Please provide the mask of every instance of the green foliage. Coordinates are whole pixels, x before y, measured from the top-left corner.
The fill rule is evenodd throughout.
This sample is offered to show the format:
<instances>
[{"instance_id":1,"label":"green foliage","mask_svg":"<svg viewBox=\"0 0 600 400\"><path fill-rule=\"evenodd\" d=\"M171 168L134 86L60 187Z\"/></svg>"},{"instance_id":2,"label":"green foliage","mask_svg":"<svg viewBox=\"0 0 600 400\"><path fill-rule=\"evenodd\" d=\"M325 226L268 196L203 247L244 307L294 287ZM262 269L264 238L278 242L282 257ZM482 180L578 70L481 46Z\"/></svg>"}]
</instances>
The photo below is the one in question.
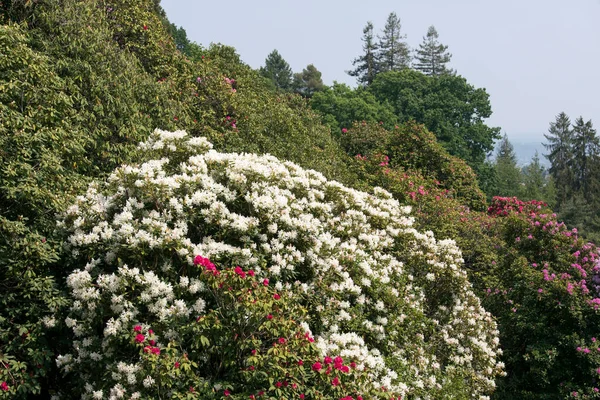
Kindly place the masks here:
<instances>
[{"instance_id":1,"label":"green foliage","mask_svg":"<svg viewBox=\"0 0 600 400\"><path fill-rule=\"evenodd\" d=\"M402 40L407 37L401 33L401 21L395 12L391 12L387 18L385 26L379 39L376 56L377 66L376 70L381 72L398 71L408 68L411 60L410 49L407 43Z\"/></svg>"},{"instance_id":2,"label":"green foliage","mask_svg":"<svg viewBox=\"0 0 600 400\"><path fill-rule=\"evenodd\" d=\"M351 76L357 77L358 83L364 85L370 85L379 71L379 67L377 61L377 56L378 46L374 41L373 28L373 24L369 21L363 30L363 55L356 58L352 63L355 68L356 69L346 72Z\"/></svg>"},{"instance_id":3,"label":"green foliage","mask_svg":"<svg viewBox=\"0 0 600 400\"><path fill-rule=\"evenodd\" d=\"M438 34L434 26L429 26L426 37L423 38L423 42L421 43L416 51L415 61L412 63L415 69L427 75L436 76L450 72L446 66L452 56L447 50L448 46L443 45L438 42Z\"/></svg>"},{"instance_id":4,"label":"green foliage","mask_svg":"<svg viewBox=\"0 0 600 400\"><path fill-rule=\"evenodd\" d=\"M522 169L522 173L524 185L524 190L522 196L521 196L523 200L540 200L546 203L552 208L554 205L556 195L552 177L548 175L546 170L543 165L541 165L537 150L531 162Z\"/></svg>"},{"instance_id":5,"label":"green foliage","mask_svg":"<svg viewBox=\"0 0 600 400\"><path fill-rule=\"evenodd\" d=\"M314 94L310 101L310 106L321 114L325 123L330 126L335 136L339 136L343 129L351 127L355 121L365 121L369 123L376 123L381 122L386 129L392 129L396 123L397 119L391 106L388 103L382 104L377 101L372 93L361 88L353 89L344 84L335 82L332 87L328 87L323 90Z\"/></svg>"},{"instance_id":6,"label":"green foliage","mask_svg":"<svg viewBox=\"0 0 600 400\"><path fill-rule=\"evenodd\" d=\"M582 234L589 239L598 240L600 230L600 215L598 211L598 193L600 193L600 181L597 176L600 169L600 143L592 124L591 120L586 122L580 116L571 127L570 118L564 113L560 113L556 118L555 122L551 123L549 131L545 136L548 142L545 146L549 152L546 156L551 163L550 172L556 184L556 198L557 209L561 217L570 224L579 227Z\"/></svg>"},{"instance_id":7,"label":"green foliage","mask_svg":"<svg viewBox=\"0 0 600 400\"><path fill-rule=\"evenodd\" d=\"M325 87L321 77L321 73L313 64L309 64L301 73L295 73L293 77L292 88L294 92L308 98L312 97L313 94L324 89Z\"/></svg>"},{"instance_id":8,"label":"green foliage","mask_svg":"<svg viewBox=\"0 0 600 400\"><path fill-rule=\"evenodd\" d=\"M571 194L574 177L570 168L573 159L572 146L572 136L570 118L562 111L556 118L555 122L550 123L549 133L544 135L548 143L543 144L549 153L546 156L551 164L549 171L554 180L557 190L557 202L559 206Z\"/></svg>"},{"instance_id":9,"label":"green foliage","mask_svg":"<svg viewBox=\"0 0 600 400\"><path fill-rule=\"evenodd\" d=\"M85 182L76 172L76 164L82 157L87 139L71 129L69 121L76 116L64 81L54 73L49 59L32 49L22 27L12 24L0 26L0 51L4 56L0 58L0 284L2 288L0 325L0 380L8 383L9 389L6 393L13 397L21 397L29 393L40 393L42 381L53 366L53 353L48 347L52 338L45 335L40 321L65 301L52 278L46 275L48 269L58 258L60 243L53 241L54 212L65 205L70 195Z\"/></svg>"},{"instance_id":10,"label":"green foliage","mask_svg":"<svg viewBox=\"0 0 600 400\"><path fill-rule=\"evenodd\" d=\"M583 117L578 117L575 122L572 129L573 157L573 169L575 177L573 190L581 192L588 201L592 201L594 194L598 192L598 179L593 173L598 163L598 157L600 154L600 142L593 127L591 120L584 122Z\"/></svg>"},{"instance_id":11,"label":"green foliage","mask_svg":"<svg viewBox=\"0 0 600 400\"><path fill-rule=\"evenodd\" d=\"M160 18L154 1L101 3L65 0L57 2L2 2L0 35L0 124L0 283L3 289L0 318L0 360L6 368L0 369L0 382L6 382L9 390L0 394L10 398L23 398L35 393L45 396L49 382L56 381L54 357L62 332L46 332L46 326L55 323L50 316L65 300L61 285L65 271L62 265L61 243L55 237L55 216L93 177L102 176L124 162L136 158L137 143L156 127L175 129L185 127L196 133L202 132L224 147L230 146L242 151L246 147L282 155L307 165L322 166L325 173L343 180L350 179L340 151L313 113L300 100L274 97L247 67L240 62L235 53L219 46L205 51L197 46L192 62L178 52ZM249 127L242 141L227 118L234 112L233 102ZM232 83L225 73L240 73L240 84Z\"/></svg>"},{"instance_id":12,"label":"green foliage","mask_svg":"<svg viewBox=\"0 0 600 400\"><path fill-rule=\"evenodd\" d=\"M267 57L265 61L265 66L260 68L260 74L272 82L276 89L283 90L285 91L290 89L292 84L292 71L290 66L282 57L277 50L273 50Z\"/></svg>"},{"instance_id":13,"label":"green foliage","mask_svg":"<svg viewBox=\"0 0 600 400\"><path fill-rule=\"evenodd\" d=\"M246 387L235 377L241 367L262 365L245 363L245 351L265 349L275 340L274 352L265 351L270 378L295 379L284 363L295 357L279 348L306 342L305 332L314 333L321 356L356 359L357 370L366 372L366 381L360 377L346 381L360 383L362 393L375 392L383 386L393 393L452 398L488 393L493 388L493 376L501 372L494 361L497 347L493 321L472 293L465 273L459 268L460 254L454 244L415 231L405 209L380 188L371 195L347 188L318 174L269 156L217 153L204 138L188 138L184 132L157 132L140 147L146 155L144 164L123 165L102 184L94 184L65 212L63 225L73 264L67 280L72 304L65 322L72 332L67 337L73 345L57 359L62 370L76 381L80 392L85 379L93 388L120 383L129 391L142 389L138 380L125 386L124 378L86 372L99 367L96 359L102 354L106 370L112 372L127 355L135 326L152 327L170 341L214 308L219 319L210 319L189 337L193 344L183 341L182 348L198 366L199 377L210 376L209 388L230 382L236 391ZM296 338L298 325L274 319L277 306L290 291L301 296L309 315ZM230 278L246 279L250 268L280 292L253 302L254 295L246 290L254 286L235 287ZM305 377L311 388L324 392L324 398L341 395L333 368L329 378L327 372ZM192 262L203 265L210 275L219 273L207 257L235 267L225 282L203 282ZM250 377L261 383L249 390L260 390L267 377L252 371ZM225 294L221 298L205 288L222 288ZM194 340L203 346L193 358ZM150 346L164 348L159 338ZM146 389L158 381L154 373ZM298 312L292 318L301 323L303 317ZM265 325L255 335L255 323Z\"/></svg>"},{"instance_id":14,"label":"green foliage","mask_svg":"<svg viewBox=\"0 0 600 400\"><path fill-rule=\"evenodd\" d=\"M401 122L412 120L425 125L437 138L449 153L464 160L477 172L483 167L487 154L492 151L494 141L499 138L499 128L488 127L483 121L491 115L489 96L484 89L476 89L461 76L443 75L437 78L429 77L419 72L407 69L399 72L390 72L379 74L369 88L380 102L389 102Z\"/></svg>"},{"instance_id":15,"label":"green foliage","mask_svg":"<svg viewBox=\"0 0 600 400\"><path fill-rule=\"evenodd\" d=\"M449 155L437 142L434 135L423 126L413 123L408 123L397 126L392 131L387 131L378 124L369 124L363 122L357 123L341 138L342 144L349 155L371 158L381 156L388 156L387 160L380 161L383 167L396 168L418 174L429 178L442 188L449 190L467 206L477 210L483 210L485 206L485 197L478 187L476 174L461 160ZM372 182L372 186L380 183Z\"/></svg>"},{"instance_id":16,"label":"green foliage","mask_svg":"<svg viewBox=\"0 0 600 400\"><path fill-rule=\"evenodd\" d=\"M512 145L505 134L499 145L497 152L494 166L496 171L496 183L494 191L492 193L495 195L503 197L520 197L524 190L521 170L517 165L517 159Z\"/></svg>"},{"instance_id":17,"label":"green foliage","mask_svg":"<svg viewBox=\"0 0 600 400\"><path fill-rule=\"evenodd\" d=\"M570 231L542 204L520 202L515 199L497 199L507 212L499 212L500 207L493 207L493 214L498 216L501 235L497 243L499 253L507 255L488 273L496 282L489 281L485 303L499 320L507 369L514 372L500 382L496 397L502 398L564 398L576 392L579 396L591 398L597 389L597 361L581 348L594 340L600 330L598 322L597 259L598 255L597 248L579 238L576 230Z\"/></svg>"}]
</instances>

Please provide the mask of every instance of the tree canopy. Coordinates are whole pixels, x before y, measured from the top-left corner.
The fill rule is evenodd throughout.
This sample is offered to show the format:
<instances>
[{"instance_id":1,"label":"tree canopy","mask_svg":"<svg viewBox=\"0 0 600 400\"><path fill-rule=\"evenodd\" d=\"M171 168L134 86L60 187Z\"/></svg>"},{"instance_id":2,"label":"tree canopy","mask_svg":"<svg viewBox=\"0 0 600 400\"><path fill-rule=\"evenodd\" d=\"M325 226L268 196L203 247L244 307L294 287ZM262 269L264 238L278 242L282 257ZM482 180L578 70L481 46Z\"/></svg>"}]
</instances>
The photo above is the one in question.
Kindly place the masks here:
<instances>
[{"instance_id":1,"label":"tree canopy","mask_svg":"<svg viewBox=\"0 0 600 400\"><path fill-rule=\"evenodd\" d=\"M400 121L414 120L424 124L432 132L450 153L463 159L477 171L482 167L488 154L493 150L494 143L499 137L500 128L486 126L485 121L492 113L489 97L485 89L476 88L468 83L464 77L452 75L443 75L435 79L416 71L407 69L399 72L380 73L369 88L380 102L388 102L393 108Z\"/></svg>"}]
</instances>

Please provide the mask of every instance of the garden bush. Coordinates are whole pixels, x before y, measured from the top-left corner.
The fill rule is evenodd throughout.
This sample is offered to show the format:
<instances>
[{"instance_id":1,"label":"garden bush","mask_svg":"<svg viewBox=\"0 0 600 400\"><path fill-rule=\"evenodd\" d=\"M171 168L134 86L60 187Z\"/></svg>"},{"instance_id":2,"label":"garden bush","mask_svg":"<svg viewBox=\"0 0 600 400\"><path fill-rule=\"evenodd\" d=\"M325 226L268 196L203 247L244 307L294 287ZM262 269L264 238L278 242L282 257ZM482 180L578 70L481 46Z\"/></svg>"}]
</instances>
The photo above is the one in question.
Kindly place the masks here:
<instances>
[{"instance_id":1,"label":"garden bush","mask_svg":"<svg viewBox=\"0 0 600 400\"><path fill-rule=\"evenodd\" d=\"M160 377L173 371L146 366L142 345L149 337L171 363L186 353L194 380L205 383L202 390L225 396L252 390L265 390L270 397L279 388L255 373L247 374L239 370L263 361L278 364L265 367L283 383L303 385L304 380L289 372L290 364L252 359L251 347L265 348L277 337L275 348L288 342L292 351L279 357L305 357L312 362L317 357L336 357L356 363L356 373L365 379L313 382L310 390L349 396L384 389L392 396L428 396L434 398L471 398L492 393L495 377L502 373L495 323L471 290L458 249L452 241L436 241L431 233L414 230L408 207L402 207L382 188L370 194L350 189L317 173L269 156L215 152L204 138L190 138L183 132L156 131L140 148L145 160L139 164L120 166L104 183L95 183L66 212L60 226L65 230L72 271L68 279L71 304L64 322L71 330L72 348L59 357L60 366L79 394L112 390L119 383L128 395L134 390L150 390ZM245 305L246 287L230 284L235 297L242 297L243 306L232 301L227 279L219 295L211 294L209 275L194 265L194 260L215 272L218 264L230 271L226 275L240 284L253 285L245 277L251 269L257 279L277 289L275 304L269 293L257 295L257 306ZM223 362L221 369L214 369L214 336L228 324L235 327L242 321L261 323L254 338L245 337L221 348L229 354L215 356ZM115 371L124 355L152 378L146 386L128 386L117 373L111 380L97 370ZM268 327L264 319L274 309L282 326ZM350 392L325 392L340 381ZM303 350L299 343L305 335L316 340ZM142 330L136 351L135 332L138 325ZM160 341L148 334L148 328L160 335Z\"/></svg>"}]
</instances>

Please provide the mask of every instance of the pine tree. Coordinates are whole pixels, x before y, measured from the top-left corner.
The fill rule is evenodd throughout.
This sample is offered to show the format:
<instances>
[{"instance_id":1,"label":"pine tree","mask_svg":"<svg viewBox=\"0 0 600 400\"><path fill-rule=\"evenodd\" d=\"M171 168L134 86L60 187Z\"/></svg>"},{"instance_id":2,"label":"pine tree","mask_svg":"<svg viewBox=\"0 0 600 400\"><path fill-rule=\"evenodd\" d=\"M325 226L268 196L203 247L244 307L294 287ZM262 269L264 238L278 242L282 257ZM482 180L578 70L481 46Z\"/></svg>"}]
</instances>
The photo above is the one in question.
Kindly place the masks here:
<instances>
[{"instance_id":1,"label":"pine tree","mask_svg":"<svg viewBox=\"0 0 600 400\"><path fill-rule=\"evenodd\" d=\"M500 142L496 157L495 167L496 171L496 194L502 196L514 197L512 196L520 197L522 193L522 187L521 189L522 179L521 172L517 165L517 160L513 146L508 139L506 134Z\"/></svg>"},{"instance_id":2,"label":"pine tree","mask_svg":"<svg viewBox=\"0 0 600 400\"><path fill-rule=\"evenodd\" d=\"M277 89L284 90L290 89L292 82L292 71L289 64L285 61L278 51L275 49L269 54L265 60L265 66L260 68L260 74L271 81Z\"/></svg>"},{"instance_id":3,"label":"pine tree","mask_svg":"<svg viewBox=\"0 0 600 400\"><path fill-rule=\"evenodd\" d=\"M523 200L538 200L547 201L544 197L544 189L546 185L545 172L545 168L541 165L538 152L537 151L529 164L523 168L523 177L524 185Z\"/></svg>"},{"instance_id":4,"label":"pine tree","mask_svg":"<svg viewBox=\"0 0 600 400\"><path fill-rule=\"evenodd\" d=\"M554 180L557 192L557 204L559 207L572 195L574 184L574 177L572 173L573 155L573 134L569 117L562 111L556 118L555 122L550 123L549 133L544 135L548 143L543 144L549 153L544 156L552 163L549 171Z\"/></svg>"},{"instance_id":5,"label":"pine tree","mask_svg":"<svg viewBox=\"0 0 600 400\"><path fill-rule=\"evenodd\" d=\"M579 117L575 122L572 129L573 147L573 161L572 168L575 179L573 190L581 192L583 196L588 202L592 202L593 195L592 190L594 177L592 173L598 157L600 144L596 135L596 130L594 129L591 121L584 122L583 118Z\"/></svg>"},{"instance_id":6,"label":"pine tree","mask_svg":"<svg viewBox=\"0 0 600 400\"><path fill-rule=\"evenodd\" d=\"M405 42L401 40L407 38L401 34L401 21L393 11L388 17L387 21L381 36L379 36L377 59L378 70L382 72L393 71L398 71L409 67L411 59L409 45Z\"/></svg>"},{"instance_id":7,"label":"pine tree","mask_svg":"<svg viewBox=\"0 0 600 400\"><path fill-rule=\"evenodd\" d=\"M363 30L364 35L362 39L363 43L363 48L364 54L361 56L354 59L352 63L355 69L347 72L350 76L357 77L357 81L361 84L366 85L370 85L374 79L378 71L376 57L378 46L374 41L373 30L373 24L369 21Z\"/></svg>"},{"instance_id":8,"label":"pine tree","mask_svg":"<svg viewBox=\"0 0 600 400\"><path fill-rule=\"evenodd\" d=\"M309 64L301 73L295 73L292 85L294 91L302 95L302 96L310 98L316 92L324 89L325 87L321 77L321 72L317 70L313 64Z\"/></svg>"},{"instance_id":9,"label":"pine tree","mask_svg":"<svg viewBox=\"0 0 600 400\"><path fill-rule=\"evenodd\" d=\"M415 63L413 65L415 69L422 72L427 75L436 76L450 72L445 65L450 61L452 55L447 52L448 46L443 45L438 42L438 34L434 26L430 26L427 33L419 47L416 51Z\"/></svg>"}]
</instances>

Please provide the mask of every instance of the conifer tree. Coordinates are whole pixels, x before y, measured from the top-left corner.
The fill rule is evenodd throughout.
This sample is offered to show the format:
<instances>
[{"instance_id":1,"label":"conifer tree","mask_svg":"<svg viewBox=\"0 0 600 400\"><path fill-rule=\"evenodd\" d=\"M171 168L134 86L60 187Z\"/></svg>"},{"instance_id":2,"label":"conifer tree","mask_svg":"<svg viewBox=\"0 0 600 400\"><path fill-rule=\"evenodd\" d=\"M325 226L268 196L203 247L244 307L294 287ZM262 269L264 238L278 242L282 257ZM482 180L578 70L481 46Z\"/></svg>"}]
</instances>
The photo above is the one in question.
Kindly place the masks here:
<instances>
[{"instance_id":1,"label":"conifer tree","mask_svg":"<svg viewBox=\"0 0 600 400\"><path fill-rule=\"evenodd\" d=\"M522 187L521 189L522 179L521 172L517 165L517 160L513 146L508 139L507 135L505 134L499 145L497 152L495 165L497 181L496 182L496 189L497 195L503 196L514 197L512 196L520 197L522 193Z\"/></svg>"},{"instance_id":2,"label":"conifer tree","mask_svg":"<svg viewBox=\"0 0 600 400\"><path fill-rule=\"evenodd\" d=\"M547 201L545 197L545 185L546 187L545 169L540 162L539 153L537 151L529 164L523 168L524 191L522 196L522 200L538 200Z\"/></svg>"},{"instance_id":3,"label":"conifer tree","mask_svg":"<svg viewBox=\"0 0 600 400\"><path fill-rule=\"evenodd\" d=\"M290 89L292 82L292 72L291 68L276 49L269 54L265 60L265 66L260 68L261 75L272 81L272 82L277 89L284 90Z\"/></svg>"},{"instance_id":4,"label":"conifer tree","mask_svg":"<svg viewBox=\"0 0 600 400\"><path fill-rule=\"evenodd\" d=\"M452 55L447 52L448 47L438 42L438 34L434 26L430 26L427 33L419 47L416 51L415 63L413 65L415 69L427 75L436 76L450 72L445 65L450 61Z\"/></svg>"},{"instance_id":5,"label":"conifer tree","mask_svg":"<svg viewBox=\"0 0 600 400\"><path fill-rule=\"evenodd\" d=\"M401 19L393 12L389 14L382 36L378 36L379 39L377 57L378 70L381 72L394 71L398 71L409 67L411 59L409 45L402 40L407 37L401 34Z\"/></svg>"},{"instance_id":6,"label":"conifer tree","mask_svg":"<svg viewBox=\"0 0 600 400\"><path fill-rule=\"evenodd\" d=\"M373 24L369 21L363 30L363 48L364 54L354 59L352 63L355 69L347 72L350 76L357 77L358 82L363 85L370 85L374 79L378 71L378 68L376 58L378 47L374 40L373 29Z\"/></svg>"},{"instance_id":7,"label":"conifer tree","mask_svg":"<svg viewBox=\"0 0 600 400\"><path fill-rule=\"evenodd\" d=\"M594 177L592 173L598 158L600 144L596 135L596 131L593 127L591 120L584 122L583 118L579 116L576 120L572 130L573 146L573 160L574 190L582 193L583 197L590 203L592 200L592 190Z\"/></svg>"},{"instance_id":8,"label":"conifer tree","mask_svg":"<svg viewBox=\"0 0 600 400\"><path fill-rule=\"evenodd\" d=\"M302 96L310 98L316 92L324 89L325 87L321 77L321 73L313 64L309 64L301 73L295 73L292 85L294 92L301 94Z\"/></svg>"},{"instance_id":9,"label":"conifer tree","mask_svg":"<svg viewBox=\"0 0 600 400\"><path fill-rule=\"evenodd\" d=\"M545 156L550 161L551 165L549 171L554 180L557 192L557 205L559 206L568 198L573 191L574 183L574 177L572 173L573 155L573 134L569 117L562 111L556 118L555 122L550 123L549 133L544 135L548 143L543 143L548 152Z\"/></svg>"}]
</instances>

